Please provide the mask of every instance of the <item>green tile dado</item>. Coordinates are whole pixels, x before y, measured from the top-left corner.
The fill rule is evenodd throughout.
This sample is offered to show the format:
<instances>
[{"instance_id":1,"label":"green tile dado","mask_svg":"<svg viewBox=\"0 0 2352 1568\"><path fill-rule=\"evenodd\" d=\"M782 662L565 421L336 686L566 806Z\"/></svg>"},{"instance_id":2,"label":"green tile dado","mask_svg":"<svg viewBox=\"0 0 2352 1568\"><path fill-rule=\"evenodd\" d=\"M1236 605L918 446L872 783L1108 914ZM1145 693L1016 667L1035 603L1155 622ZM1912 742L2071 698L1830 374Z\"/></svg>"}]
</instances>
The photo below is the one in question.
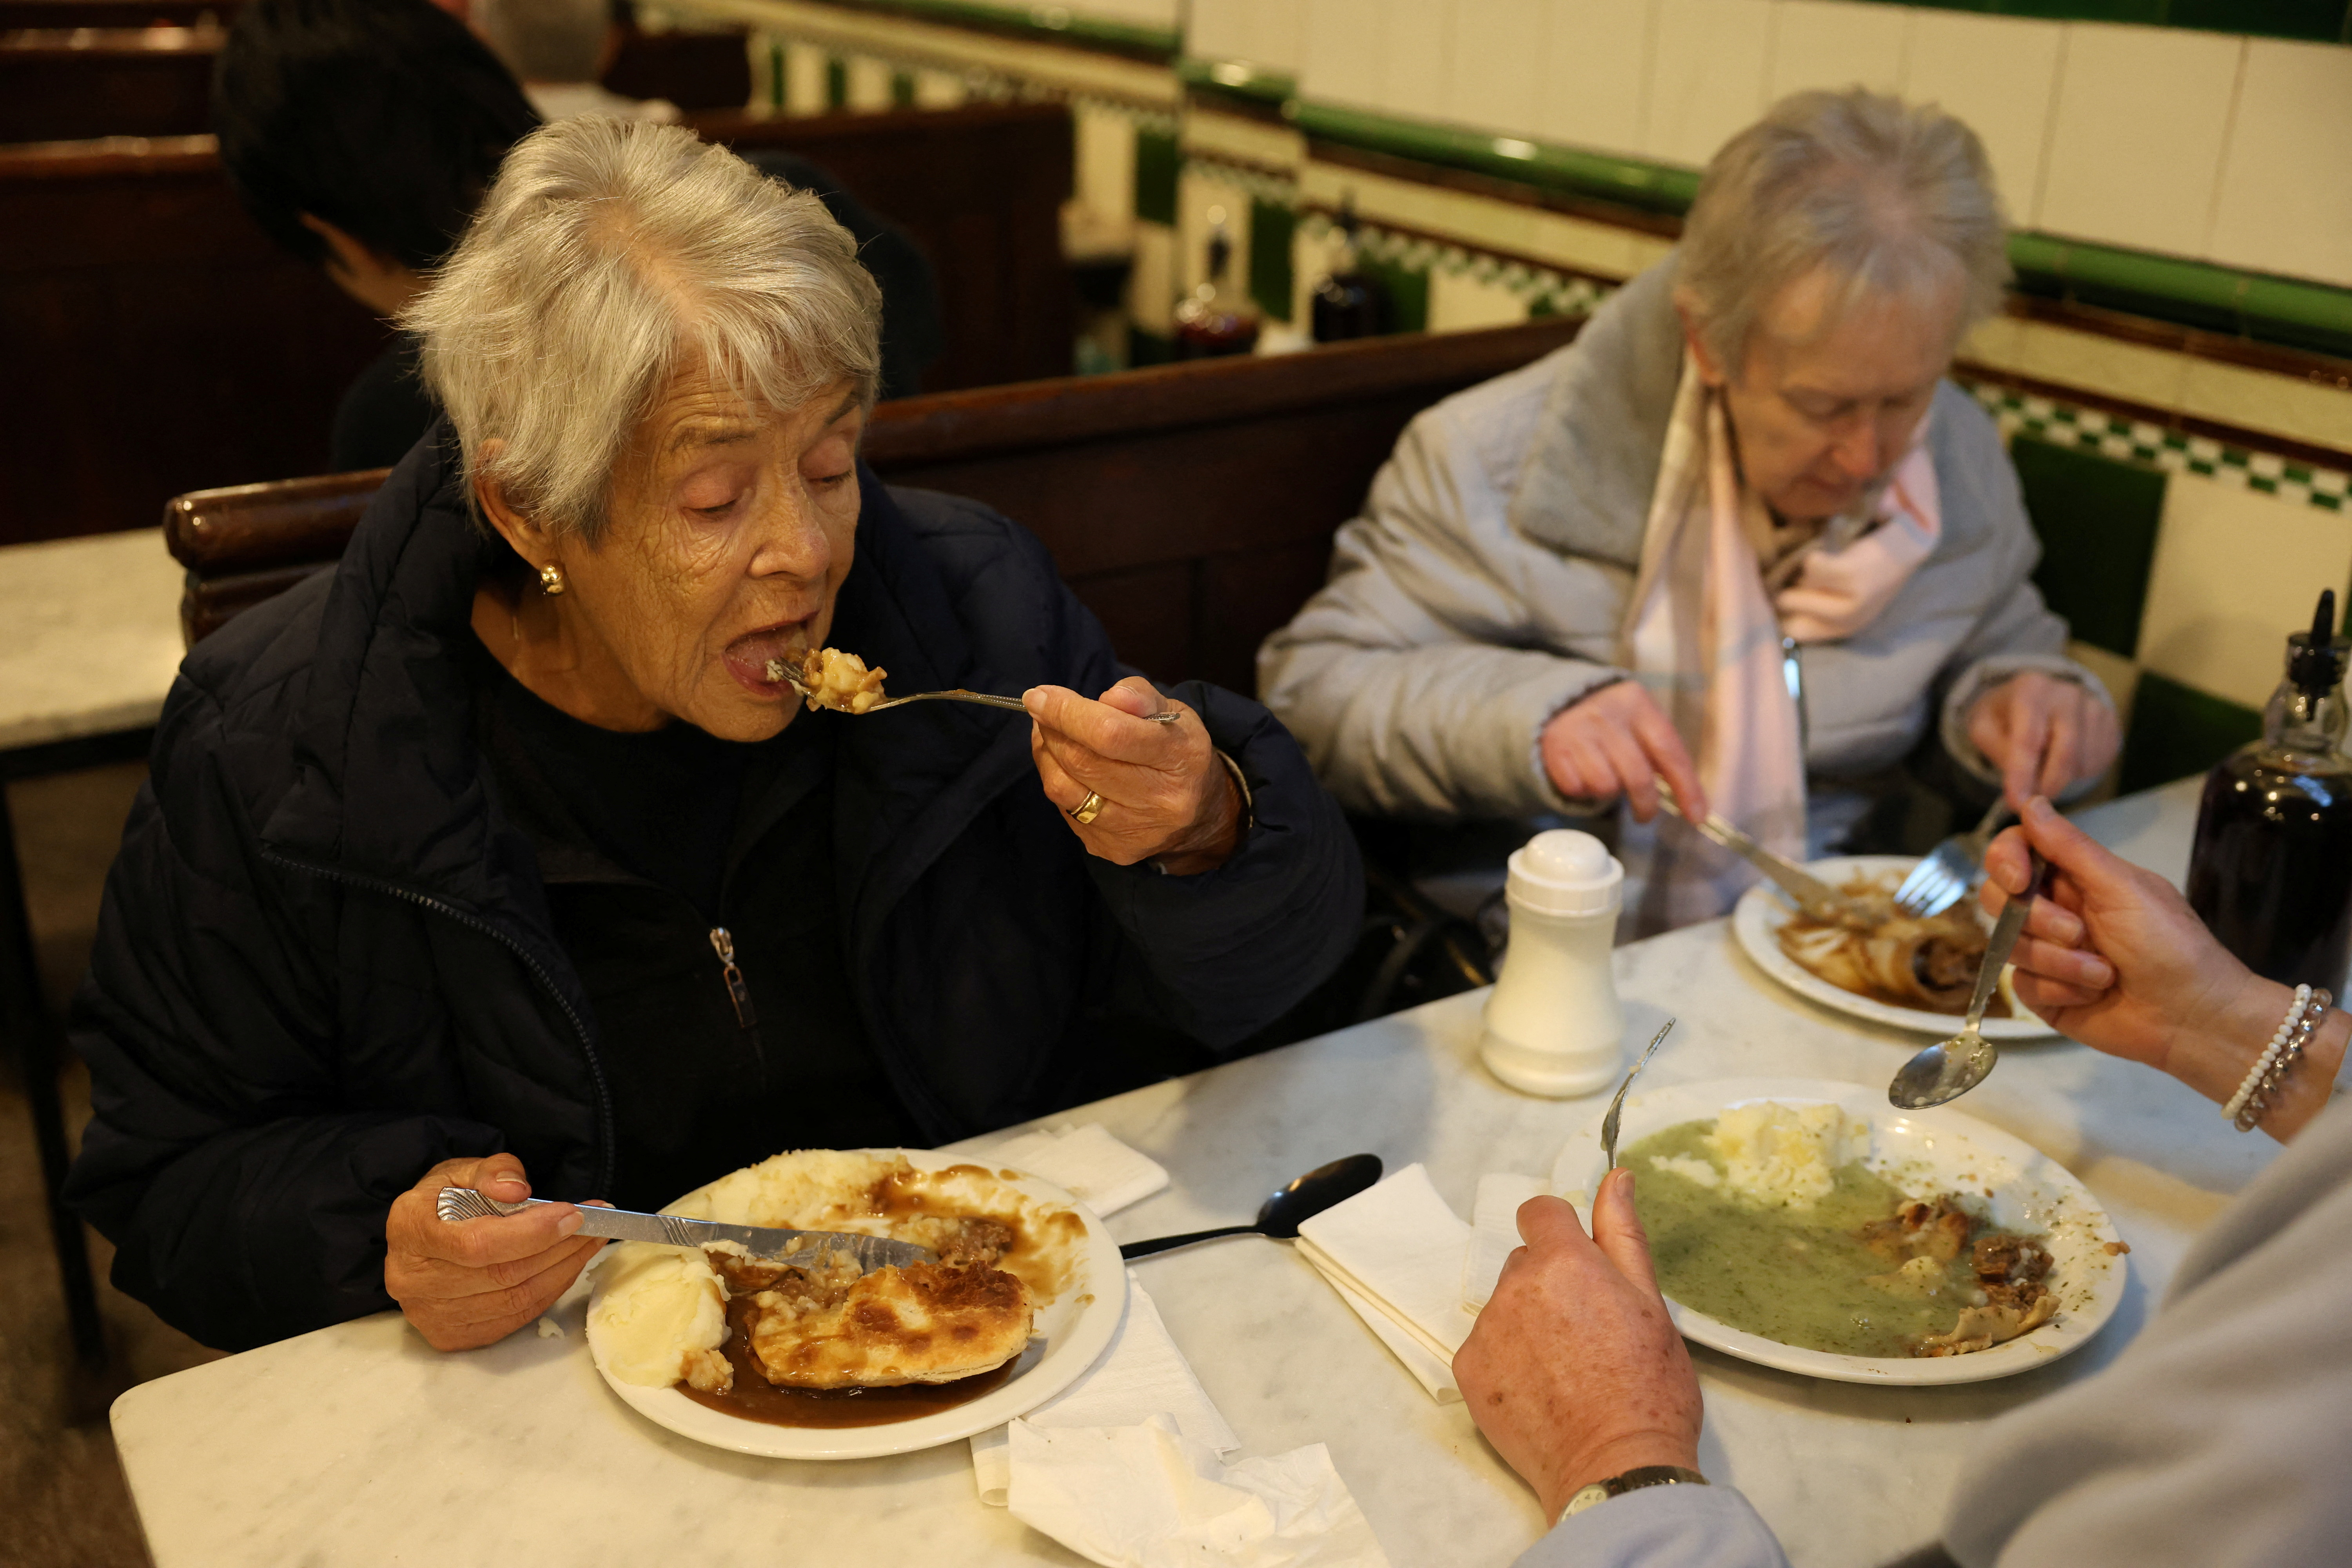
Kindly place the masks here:
<instances>
[{"instance_id":1,"label":"green tile dado","mask_svg":"<svg viewBox=\"0 0 2352 1568\"><path fill-rule=\"evenodd\" d=\"M2135 689L2117 780L2118 792L2127 794L2202 773L2236 748L2261 735L2261 713L2148 671L2141 671Z\"/></svg>"},{"instance_id":2,"label":"green tile dado","mask_svg":"<svg viewBox=\"0 0 2352 1568\"><path fill-rule=\"evenodd\" d=\"M2044 19L2128 23L2322 41L2352 42L2352 5L2346 0L1873 0L1876 3Z\"/></svg>"},{"instance_id":3,"label":"green tile dado","mask_svg":"<svg viewBox=\"0 0 2352 1568\"><path fill-rule=\"evenodd\" d=\"M1250 207L1248 287L1250 296L1268 318L1288 323L1292 318L1295 284L1293 253L1297 214L1286 205L1255 198Z\"/></svg>"},{"instance_id":4,"label":"green tile dado","mask_svg":"<svg viewBox=\"0 0 2352 1568\"><path fill-rule=\"evenodd\" d=\"M2043 554L2033 579L2051 608L2068 621L2074 637L2128 659L2135 657L2167 485L2166 473L2021 434L2011 442L2011 453Z\"/></svg>"},{"instance_id":5,"label":"green tile dado","mask_svg":"<svg viewBox=\"0 0 2352 1568\"><path fill-rule=\"evenodd\" d=\"M1173 226L1176 222L1181 153L1175 134L1139 129L1135 137L1134 216L1143 220Z\"/></svg>"},{"instance_id":6,"label":"green tile dado","mask_svg":"<svg viewBox=\"0 0 2352 1568\"><path fill-rule=\"evenodd\" d=\"M1362 256L1358 263L1361 270L1382 285L1388 295L1391 308L1386 330L1392 332L1415 332L1428 330L1430 277L1426 268L1410 268L1398 261Z\"/></svg>"}]
</instances>

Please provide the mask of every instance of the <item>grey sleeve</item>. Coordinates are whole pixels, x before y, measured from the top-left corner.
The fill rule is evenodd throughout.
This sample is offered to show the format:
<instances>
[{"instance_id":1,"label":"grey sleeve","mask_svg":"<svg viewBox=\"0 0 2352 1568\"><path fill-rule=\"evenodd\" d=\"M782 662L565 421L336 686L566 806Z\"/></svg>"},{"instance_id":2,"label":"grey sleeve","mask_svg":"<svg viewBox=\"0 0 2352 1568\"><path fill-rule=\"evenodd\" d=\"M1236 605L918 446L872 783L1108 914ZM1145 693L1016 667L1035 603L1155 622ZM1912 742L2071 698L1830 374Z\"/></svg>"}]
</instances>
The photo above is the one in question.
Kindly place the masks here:
<instances>
[{"instance_id":1,"label":"grey sleeve","mask_svg":"<svg viewBox=\"0 0 2352 1568\"><path fill-rule=\"evenodd\" d=\"M1740 1492L1728 1487L1674 1485L1643 1489L1609 1500L1563 1521L1516 1561L1515 1568L1788 1568L1788 1561L1772 1531Z\"/></svg>"},{"instance_id":2,"label":"grey sleeve","mask_svg":"<svg viewBox=\"0 0 2352 1568\"><path fill-rule=\"evenodd\" d=\"M1339 531L1328 585L1263 647L1259 658L1260 696L1304 746L1318 777L1349 808L1387 816L1513 817L1572 808L1544 779L1536 747L1550 717L1586 693L1623 675L1604 660L1626 585L1605 565L1563 558L1510 532L1499 496L1442 426L1426 415L1410 427L1373 484L1364 515ZM1559 632L1541 622L1564 609L1577 627L1572 652L1558 651ZM1545 616L1534 605L1534 574L1545 578Z\"/></svg>"}]
</instances>

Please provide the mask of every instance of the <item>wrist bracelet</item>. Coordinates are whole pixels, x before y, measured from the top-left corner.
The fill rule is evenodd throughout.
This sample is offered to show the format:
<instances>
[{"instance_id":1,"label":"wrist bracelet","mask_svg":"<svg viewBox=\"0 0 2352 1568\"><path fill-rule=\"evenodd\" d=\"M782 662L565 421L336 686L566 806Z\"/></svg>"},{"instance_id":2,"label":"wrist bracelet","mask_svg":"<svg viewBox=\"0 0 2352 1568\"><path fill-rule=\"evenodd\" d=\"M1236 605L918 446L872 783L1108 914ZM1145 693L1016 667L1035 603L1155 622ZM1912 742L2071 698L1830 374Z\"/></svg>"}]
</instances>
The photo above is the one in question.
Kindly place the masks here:
<instances>
[{"instance_id":1,"label":"wrist bracelet","mask_svg":"<svg viewBox=\"0 0 2352 1568\"><path fill-rule=\"evenodd\" d=\"M2312 995L2312 987L2307 984L2299 984L2279 1026L2221 1111L2225 1119L2236 1120L2297 1028Z\"/></svg>"},{"instance_id":2,"label":"wrist bracelet","mask_svg":"<svg viewBox=\"0 0 2352 1568\"><path fill-rule=\"evenodd\" d=\"M2251 1131L2259 1126L2265 1112L2315 1035L2334 997L2326 988L2311 989L2294 1016L2294 1027L2291 1035L2264 1065L2263 1073L2240 1109L2232 1117L2233 1125L2241 1131Z\"/></svg>"}]
</instances>

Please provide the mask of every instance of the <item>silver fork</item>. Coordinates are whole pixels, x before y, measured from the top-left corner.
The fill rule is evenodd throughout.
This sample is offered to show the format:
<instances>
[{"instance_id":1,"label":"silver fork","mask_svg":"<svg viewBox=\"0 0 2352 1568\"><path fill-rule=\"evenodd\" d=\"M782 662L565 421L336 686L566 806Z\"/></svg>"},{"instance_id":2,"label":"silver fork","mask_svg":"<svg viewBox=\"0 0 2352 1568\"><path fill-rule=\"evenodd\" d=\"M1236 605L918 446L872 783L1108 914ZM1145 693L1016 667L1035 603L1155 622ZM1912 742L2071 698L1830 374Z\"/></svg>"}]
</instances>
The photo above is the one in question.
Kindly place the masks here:
<instances>
[{"instance_id":1,"label":"silver fork","mask_svg":"<svg viewBox=\"0 0 2352 1568\"><path fill-rule=\"evenodd\" d=\"M2005 796L1997 799L1973 832L1948 836L1918 861L1894 895L1893 903L1903 912L1920 919L1940 914L1965 897L1979 880L1984 855L2010 810Z\"/></svg>"},{"instance_id":2,"label":"silver fork","mask_svg":"<svg viewBox=\"0 0 2352 1568\"><path fill-rule=\"evenodd\" d=\"M1601 1136L1607 1169L1615 1169L1615 1154L1623 1102L1632 1085L1678 1021L1671 1016L1650 1043L1619 1088L1609 1107L1602 1124Z\"/></svg>"},{"instance_id":3,"label":"silver fork","mask_svg":"<svg viewBox=\"0 0 2352 1568\"><path fill-rule=\"evenodd\" d=\"M1026 707L1020 699L957 689L905 695L882 700L863 710L866 716L913 702L934 700L959 701L1024 712ZM807 689L785 667L782 660L770 660L766 671L770 679L783 681L805 697ZM1168 724L1180 721L1181 711L1172 710L1143 717L1147 722Z\"/></svg>"}]
</instances>

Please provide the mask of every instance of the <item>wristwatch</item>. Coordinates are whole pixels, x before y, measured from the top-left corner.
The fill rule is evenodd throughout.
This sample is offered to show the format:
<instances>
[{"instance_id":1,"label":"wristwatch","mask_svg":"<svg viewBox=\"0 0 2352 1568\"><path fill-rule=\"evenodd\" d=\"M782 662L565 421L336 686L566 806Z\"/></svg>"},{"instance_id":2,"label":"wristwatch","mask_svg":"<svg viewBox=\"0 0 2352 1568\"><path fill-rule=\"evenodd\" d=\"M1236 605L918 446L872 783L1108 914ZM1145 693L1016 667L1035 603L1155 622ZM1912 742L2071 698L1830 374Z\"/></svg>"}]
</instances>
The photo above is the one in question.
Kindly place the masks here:
<instances>
[{"instance_id":1,"label":"wristwatch","mask_svg":"<svg viewBox=\"0 0 2352 1568\"><path fill-rule=\"evenodd\" d=\"M1560 1516L1565 1519L1623 1493L1650 1487L1678 1485L1707 1485L1706 1479L1697 1470L1679 1467L1663 1465L1636 1468L1612 1478L1584 1486L1570 1498Z\"/></svg>"}]
</instances>

